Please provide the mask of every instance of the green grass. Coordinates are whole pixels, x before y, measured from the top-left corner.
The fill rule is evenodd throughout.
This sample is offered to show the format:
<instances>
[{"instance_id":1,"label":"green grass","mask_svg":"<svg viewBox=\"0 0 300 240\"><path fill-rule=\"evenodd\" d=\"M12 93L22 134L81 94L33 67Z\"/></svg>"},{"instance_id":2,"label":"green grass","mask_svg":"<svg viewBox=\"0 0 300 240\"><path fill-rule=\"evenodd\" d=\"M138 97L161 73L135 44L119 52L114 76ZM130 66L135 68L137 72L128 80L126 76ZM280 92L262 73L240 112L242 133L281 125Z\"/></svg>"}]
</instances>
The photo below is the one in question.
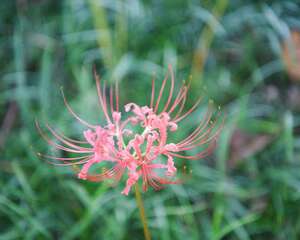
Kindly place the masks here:
<instances>
[{"instance_id":1,"label":"green grass","mask_svg":"<svg viewBox=\"0 0 300 240\"><path fill-rule=\"evenodd\" d=\"M133 193L126 197L120 194L126 181L113 188L105 183L96 184L78 180L70 168L51 166L37 157L36 151L48 152L52 151L40 137L35 127L35 119L49 123L69 136L80 138L83 129L67 112L60 91L62 86L71 105L81 117L93 123L101 122L102 113L98 109L92 69L94 65L100 75L110 83L120 82L122 103L133 101L143 104L149 100L152 76L162 79L170 62L176 71L177 84L192 77L191 100L200 95L212 100L228 116L214 155L206 159L191 162L178 160L177 166L181 170L185 166L192 171L184 185L169 186L159 192L149 191L143 194L148 221L153 239L171 240L176 239L236 239L245 240L254 239L295 240L300 238L300 168L299 101L294 108L290 101L291 90L299 90L299 82L292 81L286 72L281 57L281 43L292 29L300 29L300 7L296 0L260 1L223 0L213 1L146 0L96 1L72 0L54 1L47 0L27 1L6 1L0 5L0 54L1 58L0 101L0 239L143 239L143 233ZM268 135L271 139L256 152L248 144L233 153L231 140L237 128L257 141L260 135ZM201 111L197 111L182 125L176 139L184 137L203 115ZM251 153L246 156L241 155L235 163L231 162L232 155L249 149ZM275 89L278 95L270 100L269 87Z\"/></svg>"}]
</instances>

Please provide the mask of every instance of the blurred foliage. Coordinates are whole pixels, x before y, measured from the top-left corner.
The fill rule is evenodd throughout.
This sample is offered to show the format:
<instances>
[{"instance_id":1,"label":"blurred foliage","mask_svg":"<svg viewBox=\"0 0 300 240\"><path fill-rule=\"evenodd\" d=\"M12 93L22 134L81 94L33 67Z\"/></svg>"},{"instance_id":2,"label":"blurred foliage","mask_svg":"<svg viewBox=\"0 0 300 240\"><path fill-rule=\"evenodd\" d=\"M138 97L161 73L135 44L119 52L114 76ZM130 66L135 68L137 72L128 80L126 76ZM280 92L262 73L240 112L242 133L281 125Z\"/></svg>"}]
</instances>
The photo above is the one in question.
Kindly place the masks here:
<instances>
[{"instance_id":1,"label":"blurred foliage","mask_svg":"<svg viewBox=\"0 0 300 240\"><path fill-rule=\"evenodd\" d=\"M63 0L59 1L41 0L2 0L0 7L0 57L1 65L0 96L0 239L142 239L142 229L133 195L126 197L120 194L123 185L112 188L105 184L88 183L77 179L70 169L55 167L44 162L37 158L35 151L51 151L35 130L34 120L47 121L70 136L80 137L82 129L67 113L59 89L63 86L70 103L83 118L95 122L100 121L92 72L93 65L107 82L119 81L121 85L121 102L126 103L133 100L141 104L147 101L153 73L160 79L165 74L167 64L171 63L176 70L177 84L192 77L191 100L202 94L214 100L227 114L226 123L214 156L204 160L178 163L179 168L185 167L193 172L183 185L169 187L159 192L149 191L143 195L153 239L242 239L300 239L300 233L300 166L299 162L300 144L300 86L285 70L285 65L282 61L282 43L288 41L292 31L300 31L300 5L297 0L274 1L226 0L209 1L149 0ZM182 125L178 138L185 136L201 117L201 111L197 112ZM262 136L268 136L261 146L252 144L261 140ZM242 141L238 148L233 146L233 141ZM295 46L291 46L291 51L300 52Z\"/></svg>"}]
</instances>

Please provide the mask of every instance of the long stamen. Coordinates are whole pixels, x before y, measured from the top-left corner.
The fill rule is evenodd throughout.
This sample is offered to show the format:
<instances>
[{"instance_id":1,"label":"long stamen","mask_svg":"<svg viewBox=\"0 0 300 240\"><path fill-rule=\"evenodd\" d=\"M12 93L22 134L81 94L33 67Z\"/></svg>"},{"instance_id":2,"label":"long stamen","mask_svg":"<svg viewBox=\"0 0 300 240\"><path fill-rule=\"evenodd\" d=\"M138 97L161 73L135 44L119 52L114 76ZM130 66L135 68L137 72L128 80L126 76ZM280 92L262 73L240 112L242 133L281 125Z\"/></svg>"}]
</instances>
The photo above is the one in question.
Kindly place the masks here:
<instances>
[{"instance_id":1,"label":"long stamen","mask_svg":"<svg viewBox=\"0 0 300 240\"><path fill-rule=\"evenodd\" d=\"M181 113L184 108L186 101L186 96L187 98L186 94L183 94L183 97L180 103L180 105L179 109L176 114L174 118L175 119L179 117ZM186 91L187 93L187 90Z\"/></svg>"},{"instance_id":2,"label":"long stamen","mask_svg":"<svg viewBox=\"0 0 300 240\"><path fill-rule=\"evenodd\" d=\"M154 75L152 80L152 84L151 97L150 108L153 108L154 99L155 95L155 75Z\"/></svg>"},{"instance_id":3,"label":"long stamen","mask_svg":"<svg viewBox=\"0 0 300 240\"><path fill-rule=\"evenodd\" d=\"M170 114L175 110L178 105L186 95L187 90L185 89L188 88L184 85L183 84L179 91L171 107L168 111L168 114Z\"/></svg>"},{"instance_id":4,"label":"long stamen","mask_svg":"<svg viewBox=\"0 0 300 240\"><path fill-rule=\"evenodd\" d=\"M98 182L102 181L108 178L110 178L114 176L115 176L116 173L120 171L124 171L124 167L120 166L119 165L119 164L115 166L108 170L105 170L103 173L99 174L87 175L87 178L89 181Z\"/></svg>"},{"instance_id":5,"label":"long stamen","mask_svg":"<svg viewBox=\"0 0 300 240\"><path fill-rule=\"evenodd\" d=\"M198 134L196 139L195 139L187 144L184 145L186 146L190 145L194 146L191 148L202 145L210 141L215 138L217 138L221 131L223 127L223 123L221 123L221 124L216 131L216 132L212 133L214 134L210 136L209 135L214 129L217 123L218 122L214 122L209 128L209 129L202 134ZM210 137L209 138L207 138L206 137Z\"/></svg>"},{"instance_id":6,"label":"long stamen","mask_svg":"<svg viewBox=\"0 0 300 240\"><path fill-rule=\"evenodd\" d=\"M119 112L119 85L117 80L115 86L115 91L116 105L116 111Z\"/></svg>"},{"instance_id":7,"label":"long stamen","mask_svg":"<svg viewBox=\"0 0 300 240\"><path fill-rule=\"evenodd\" d=\"M111 120L108 114L107 106L107 102L106 89L106 83L104 80L103 84L102 93L103 99L103 103L105 107L106 111L106 114L109 120L108 122L111 123Z\"/></svg>"},{"instance_id":8,"label":"long stamen","mask_svg":"<svg viewBox=\"0 0 300 240\"><path fill-rule=\"evenodd\" d=\"M58 134L63 138L68 141L72 143L79 144L88 144L88 142L87 141L83 141L72 139L66 136L62 133L57 131L58 130L55 130L57 134Z\"/></svg>"},{"instance_id":9,"label":"long stamen","mask_svg":"<svg viewBox=\"0 0 300 240\"><path fill-rule=\"evenodd\" d=\"M200 103L202 101L203 97L199 97L195 104L184 114L180 117L174 120L175 123L176 121L176 123L181 121L182 120L195 110Z\"/></svg>"},{"instance_id":10,"label":"long stamen","mask_svg":"<svg viewBox=\"0 0 300 240\"><path fill-rule=\"evenodd\" d=\"M168 108L170 103L173 96L174 86L174 73L172 69L172 67L170 64L168 67L171 77L171 86L169 92L169 96L167 100L167 102L165 106L162 111L163 112L165 112Z\"/></svg>"},{"instance_id":11,"label":"long stamen","mask_svg":"<svg viewBox=\"0 0 300 240\"><path fill-rule=\"evenodd\" d=\"M191 83L189 82L187 86L186 86L184 90L183 97L179 102L178 104L180 104L179 110L177 112L174 118L175 119L177 119L179 117L183 110L186 102L187 96L187 94L189 90Z\"/></svg>"},{"instance_id":12,"label":"long stamen","mask_svg":"<svg viewBox=\"0 0 300 240\"><path fill-rule=\"evenodd\" d=\"M68 163L56 163L46 160L47 162L53 165L60 166L68 166L77 165L81 165L86 163L91 159L86 158L86 159L76 162Z\"/></svg>"},{"instance_id":13,"label":"long stamen","mask_svg":"<svg viewBox=\"0 0 300 240\"><path fill-rule=\"evenodd\" d=\"M114 107L113 96L113 90L111 86L110 88L110 105L111 115L114 111Z\"/></svg>"},{"instance_id":14,"label":"long stamen","mask_svg":"<svg viewBox=\"0 0 300 240\"><path fill-rule=\"evenodd\" d=\"M63 98L64 102L68 110L78 121L84 125L88 126L87 127L95 129L97 127L95 126L90 124L83 120L79 117L78 116L72 109L68 103L66 99L63 91L61 87L61 91Z\"/></svg>"},{"instance_id":15,"label":"long stamen","mask_svg":"<svg viewBox=\"0 0 300 240\"><path fill-rule=\"evenodd\" d=\"M212 112L210 108L211 107L209 107L205 115L205 118L203 119L202 120L196 129L186 138L177 144L179 145L179 146L190 142L191 141L201 132L206 128L209 123L210 119L211 121Z\"/></svg>"},{"instance_id":16,"label":"long stamen","mask_svg":"<svg viewBox=\"0 0 300 240\"><path fill-rule=\"evenodd\" d=\"M168 77L169 74L168 71L164 79L160 90L159 95L157 99L157 101L155 107L154 112L157 112L161 98L164 91L164 90Z\"/></svg>"},{"instance_id":17,"label":"long stamen","mask_svg":"<svg viewBox=\"0 0 300 240\"><path fill-rule=\"evenodd\" d=\"M42 130L39 125L37 121L34 123L36 123L36 127L38 130L40 134L47 143L48 141L48 144L58 149L63 150L68 152L77 153L91 153L94 151L78 150L77 150L69 148L66 147L58 144L52 141Z\"/></svg>"},{"instance_id":18,"label":"long stamen","mask_svg":"<svg viewBox=\"0 0 300 240\"><path fill-rule=\"evenodd\" d=\"M71 161L84 159L93 156L91 155L87 155L79 157L58 157L50 155L43 154L38 152L37 154L39 157L51 159L55 160L64 161Z\"/></svg>"},{"instance_id":19,"label":"long stamen","mask_svg":"<svg viewBox=\"0 0 300 240\"><path fill-rule=\"evenodd\" d=\"M184 159L195 160L199 160L201 158L208 157L206 156L210 155L215 148L216 146L216 141L213 141L209 146L209 147L202 151L197 154L196 154L192 156L187 156L175 153L170 153L170 155L176 157Z\"/></svg>"},{"instance_id":20,"label":"long stamen","mask_svg":"<svg viewBox=\"0 0 300 240\"><path fill-rule=\"evenodd\" d=\"M82 150L92 150L91 148L87 148L76 145L68 141L63 139L59 134L46 123L45 125L46 127L52 134L54 136L60 141L63 143L64 143L70 147L72 147L79 150L81 149Z\"/></svg>"},{"instance_id":21,"label":"long stamen","mask_svg":"<svg viewBox=\"0 0 300 240\"><path fill-rule=\"evenodd\" d=\"M111 123L111 121L107 111L107 107L105 103L104 105L104 100L102 94L101 95L100 79L97 73L96 72L95 68L94 70L94 74L96 81L96 86L97 90L98 98L99 103L102 108L104 114L108 123Z\"/></svg>"}]
</instances>

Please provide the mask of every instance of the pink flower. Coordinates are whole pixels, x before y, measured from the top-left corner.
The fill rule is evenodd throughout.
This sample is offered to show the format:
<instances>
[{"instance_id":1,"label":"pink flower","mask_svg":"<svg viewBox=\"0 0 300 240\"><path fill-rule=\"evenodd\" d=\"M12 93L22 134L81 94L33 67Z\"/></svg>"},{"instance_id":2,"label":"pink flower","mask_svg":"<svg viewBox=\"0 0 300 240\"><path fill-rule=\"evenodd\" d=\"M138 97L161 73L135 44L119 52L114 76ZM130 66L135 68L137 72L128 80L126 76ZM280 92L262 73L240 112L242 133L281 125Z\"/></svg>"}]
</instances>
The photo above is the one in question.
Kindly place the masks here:
<instances>
[{"instance_id":1,"label":"pink flower","mask_svg":"<svg viewBox=\"0 0 300 240\"><path fill-rule=\"evenodd\" d=\"M188 91L190 86L183 84L175 96L174 91L174 75L170 65L168 72L161 86L157 97L155 97L155 81L152 82L151 100L149 106L140 106L135 103L129 103L125 105L125 111L132 115L123 121L119 106L118 86L110 90L110 95L107 99L105 85L101 88L99 76L95 74L99 105L102 109L106 120L106 126L91 125L77 116L68 103L63 95L65 104L70 113L82 124L88 129L82 133L85 140L80 141L69 138L59 133L46 124L46 128L60 143L52 141L36 121L37 128L44 139L53 147L66 152L78 154L78 157L58 157L40 154L43 158L60 161L57 165L82 165L77 178L97 182L109 179L119 181L123 175L127 175L126 185L121 194L128 195L132 186L141 179L143 183L143 188L145 192L149 185L157 190L166 184L176 184L182 181L173 179L177 171L175 163L178 159L198 160L207 156L213 151L222 124L218 124L219 115L212 121L213 112L210 105L205 116L191 134L177 143L169 142L169 134L180 129L178 124L195 110L202 99L198 99L190 109L183 113ZM133 127L138 124L142 127L143 132L134 132ZM161 105L161 98L167 94L166 104ZM186 155L185 152L193 150L193 155ZM168 91L165 90L168 82L170 86ZM199 151L195 153L197 147L202 147ZM101 172L94 172L104 168ZM95 168L93 172L90 168Z\"/></svg>"}]
</instances>

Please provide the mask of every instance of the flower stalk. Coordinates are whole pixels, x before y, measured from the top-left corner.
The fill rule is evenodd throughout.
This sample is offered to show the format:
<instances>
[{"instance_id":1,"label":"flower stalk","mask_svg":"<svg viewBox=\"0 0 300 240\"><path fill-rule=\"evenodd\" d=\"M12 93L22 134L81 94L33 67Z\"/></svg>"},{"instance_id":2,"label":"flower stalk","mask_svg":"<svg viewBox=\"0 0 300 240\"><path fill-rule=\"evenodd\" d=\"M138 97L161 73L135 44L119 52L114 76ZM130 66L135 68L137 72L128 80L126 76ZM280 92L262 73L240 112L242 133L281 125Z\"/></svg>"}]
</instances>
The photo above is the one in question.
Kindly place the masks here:
<instances>
[{"instance_id":1,"label":"flower stalk","mask_svg":"<svg viewBox=\"0 0 300 240\"><path fill-rule=\"evenodd\" d=\"M145 240L151 240L151 235L148 227L147 220L146 216L143 202L141 194L139 188L138 184L135 184L135 197L137 205L139 209L140 217L143 227Z\"/></svg>"}]
</instances>

